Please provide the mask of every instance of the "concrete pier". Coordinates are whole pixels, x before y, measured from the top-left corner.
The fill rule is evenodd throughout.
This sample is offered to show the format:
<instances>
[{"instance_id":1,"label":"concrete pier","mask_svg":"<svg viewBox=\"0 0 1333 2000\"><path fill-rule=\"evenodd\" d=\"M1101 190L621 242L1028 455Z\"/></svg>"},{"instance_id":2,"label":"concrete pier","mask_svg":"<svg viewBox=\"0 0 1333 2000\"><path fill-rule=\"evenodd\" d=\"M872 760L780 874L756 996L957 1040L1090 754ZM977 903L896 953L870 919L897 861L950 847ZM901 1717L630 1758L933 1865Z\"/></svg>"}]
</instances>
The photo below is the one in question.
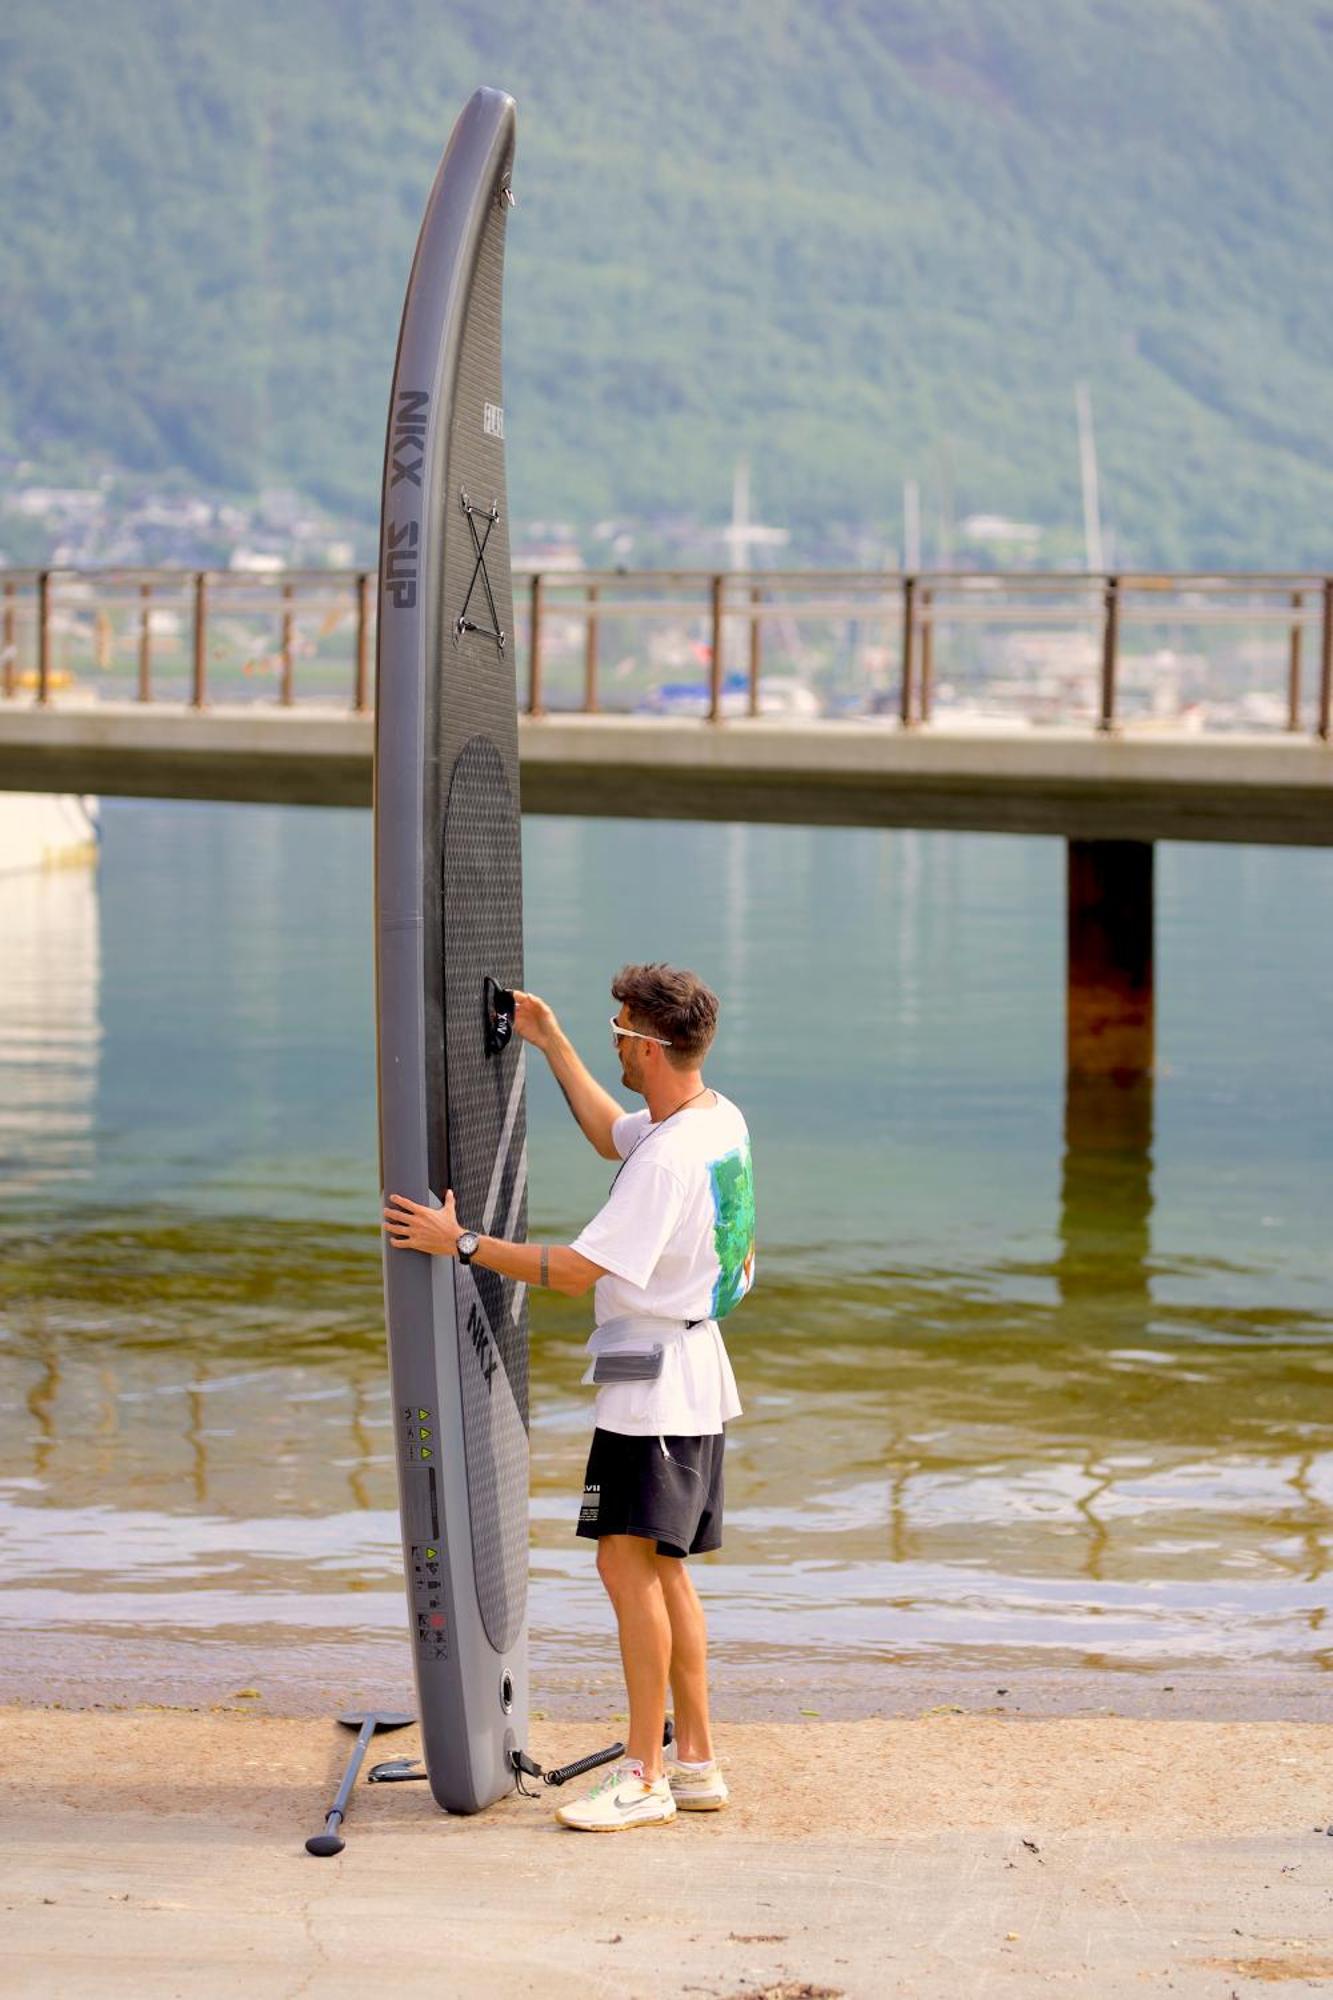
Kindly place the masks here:
<instances>
[{"instance_id":1,"label":"concrete pier","mask_svg":"<svg viewBox=\"0 0 1333 2000\"><path fill-rule=\"evenodd\" d=\"M802 722L763 718L708 722L645 715L561 715L519 721L523 809L533 813L1007 832L1103 841L1198 840L1333 846L1333 747L1309 738L1178 733L1106 734L1055 726L1022 730L908 729L869 719ZM372 718L334 707L255 705L194 709L183 705L56 701L47 706L0 702L0 788L366 807L371 801Z\"/></svg>"},{"instance_id":2,"label":"concrete pier","mask_svg":"<svg viewBox=\"0 0 1333 2000\"><path fill-rule=\"evenodd\" d=\"M1311 738L1153 731L1119 734L1055 726L1020 730L903 727L877 720L687 719L633 715L563 714L520 718L522 807L526 813L1038 834L1068 841L1068 1075L1123 1086L1151 1076L1153 1065L1153 843L1160 839L1333 846L1333 745ZM56 700L45 706L0 701L0 788L366 808L371 802L373 720L370 714L311 704L214 707Z\"/></svg>"}]
</instances>

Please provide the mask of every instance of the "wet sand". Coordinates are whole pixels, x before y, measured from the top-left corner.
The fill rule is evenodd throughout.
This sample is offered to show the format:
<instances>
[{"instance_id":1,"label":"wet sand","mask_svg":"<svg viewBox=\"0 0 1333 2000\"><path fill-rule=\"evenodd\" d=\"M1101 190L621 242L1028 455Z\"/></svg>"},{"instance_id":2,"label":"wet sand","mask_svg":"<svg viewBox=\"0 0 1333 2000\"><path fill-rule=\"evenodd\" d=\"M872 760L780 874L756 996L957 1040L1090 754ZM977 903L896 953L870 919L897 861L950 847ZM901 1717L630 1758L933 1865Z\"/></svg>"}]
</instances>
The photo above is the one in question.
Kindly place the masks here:
<instances>
[{"instance_id":1,"label":"wet sand","mask_svg":"<svg viewBox=\"0 0 1333 2000\"><path fill-rule=\"evenodd\" d=\"M1251 1666L1149 1667L992 1665L857 1660L742 1662L713 1654L709 1667L717 1716L733 1722L825 1720L906 1717L944 1706L970 1713L1062 1717L1113 1715L1166 1720L1333 1721L1333 1675L1296 1669L1256 1672ZM0 1685L10 1702L81 1709L153 1705L180 1708L230 1705L236 1689L249 1688L260 1713L316 1719L354 1707L413 1710L415 1700L407 1646L396 1629L374 1644L320 1630L300 1644L262 1629L240 1635L97 1630L93 1635L41 1628L0 1632ZM602 1671L554 1663L550 1637L533 1653L532 1682L537 1709L575 1721L595 1723L612 1715L623 1694L608 1627Z\"/></svg>"},{"instance_id":2,"label":"wet sand","mask_svg":"<svg viewBox=\"0 0 1333 2000\"><path fill-rule=\"evenodd\" d=\"M408 1983L431 1994L569 1996L840 1994L937 2000L1058 1992L1103 2000L1167 1989L1190 2000L1304 1992L1333 1973L1333 1722L1194 1721L931 1712L894 1719L724 1723L718 1742L734 1788L732 1809L609 1840L564 1833L551 1820L552 1797L508 1800L471 1821L444 1818L421 1786L357 1787L343 1856L318 1862L302 1851L333 1793L351 1740L326 1721L255 1714L254 1700L195 1710L10 1708L0 1713L0 1825L7 1847L0 1980L7 1994L65 1999L376 1994ZM587 1722L541 1720L533 1728L534 1753L547 1764L586 1751L604 1731ZM381 1739L380 1756L414 1754L414 1730Z\"/></svg>"}]
</instances>

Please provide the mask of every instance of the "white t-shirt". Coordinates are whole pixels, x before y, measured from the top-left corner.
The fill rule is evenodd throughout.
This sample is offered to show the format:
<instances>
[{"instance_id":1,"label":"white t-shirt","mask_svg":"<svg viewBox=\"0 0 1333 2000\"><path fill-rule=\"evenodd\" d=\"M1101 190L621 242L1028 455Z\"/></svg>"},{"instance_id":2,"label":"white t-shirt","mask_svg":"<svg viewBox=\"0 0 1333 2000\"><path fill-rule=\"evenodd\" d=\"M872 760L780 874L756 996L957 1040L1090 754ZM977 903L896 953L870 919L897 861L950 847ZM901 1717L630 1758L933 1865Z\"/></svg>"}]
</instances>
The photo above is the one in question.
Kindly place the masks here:
<instances>
[{"instance_id":1,"label":"white t-shirt","mask_svg":"<svg viewBox=\"0 0 1333 2000\"><path fill-rule=\"evenodd\" d=\"M735 1381L718 1323L750 1289L755 1271L755 1211L749 1133L739 1108L717 1092L714 1104L685 1108L654 1125L647 1108L616 1120L612 1139L623 1160L606 1203L571 1246L607 1272L594 1288L597 1326L628 1316L700 1324L665 1341L662 1373L655 1381L605 1383L597 1390L596 1423L601 1428L631 1435L709 1435L741 1412Z\"/></svg>"}]
</instances>

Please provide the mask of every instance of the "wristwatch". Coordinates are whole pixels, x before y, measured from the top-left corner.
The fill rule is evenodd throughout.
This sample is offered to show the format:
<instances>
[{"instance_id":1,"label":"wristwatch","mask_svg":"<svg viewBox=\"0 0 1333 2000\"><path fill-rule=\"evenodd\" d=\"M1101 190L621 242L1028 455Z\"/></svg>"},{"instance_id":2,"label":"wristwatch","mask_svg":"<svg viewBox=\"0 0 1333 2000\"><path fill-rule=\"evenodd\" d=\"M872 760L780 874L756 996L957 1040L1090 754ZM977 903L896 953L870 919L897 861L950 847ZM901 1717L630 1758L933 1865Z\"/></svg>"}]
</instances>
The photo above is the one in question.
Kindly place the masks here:
<instances>
[{"instance_id":1,"label":"wristwatch","mask_svg":"<svg viewBox=\"0 0 1333 2000\"><path fill-rule=\"evenodd\" d=\"M466 1230L457 1238L456 1253L459 1262L465 1265L470 1264L479 1246L480 1238L476 1231Z\"/></svg>"}]
</instances>

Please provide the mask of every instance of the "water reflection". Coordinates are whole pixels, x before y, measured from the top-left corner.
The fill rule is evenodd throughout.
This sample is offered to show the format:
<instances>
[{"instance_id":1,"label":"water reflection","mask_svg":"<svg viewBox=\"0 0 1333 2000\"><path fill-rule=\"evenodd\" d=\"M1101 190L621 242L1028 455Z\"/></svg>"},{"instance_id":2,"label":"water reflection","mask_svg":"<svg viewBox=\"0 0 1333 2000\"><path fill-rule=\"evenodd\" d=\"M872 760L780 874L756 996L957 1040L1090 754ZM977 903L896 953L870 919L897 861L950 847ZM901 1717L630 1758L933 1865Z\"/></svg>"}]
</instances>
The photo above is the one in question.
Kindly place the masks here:
<instances>
[{"instance_id":1,"label":"water reflection","mask_svg":"<svg viewBox=\"0 0 1333 2000\"><path fill-rule=\"evenodd\" d=\"M1059 1282L1061 1302L1073 1312L1083 1313L1114 1289L1126 1314L1137 1299L1145 1328L1152 1317L1150 1285L1154 1084L1152 1076L1128 1083L1074 1075L1067 1078L1061 1196Z\"/></svg>"},{"instance_id":2,"label":"water reflection","mask_svg":"<svg viewBox=\"0 0 1333 2000\"><path fill-rule=\"evenodd\" d=\"M1151 1315L1150 1269L1152 1196L1151 1167L1154 1080L1149 1076L1125 1083L1109 1078L1069 1075L1066 1079L1065 1134L1061 1195L1061 1252L1057 1272L1061 1306L1075 1334L1101 1313L1110 1298L1122 1326L1139 1323L1145 1331L1137 1347L1109 1351L1119 1361L1144 1354ZM1103 1513L1113 1504L1117 1479L1099 1444L1091 1439L1080 1469L1086 1484L1076 1503L1086 1531L1083 1571L1091 1581L1103 1582L1114 1551Z\"/></svg>"},{"instance_id":3,"label":"water reflection","mask_svg":"<svg viewBox=\"0 0 1333 2000\"><path fill-rule=\"evenodd\" d=\"M91 866L0 872L0 1166L0 1198L91 1177L96 1165L93 1113L101 1035L99 1014L101 959L97 874Z\"/></svg>"},{"instance_id":4,"label":"water reflection","mask_svg":"<svg viewBox=\"0 0 1333 2000\"><path fill-rule=\"evenodd\" d=\"M36 1365L24 1401L34 1427L32 1434L34 1479L40 1484L48 1471L56 1436L54 1409L60 1379L54 1338L39 1332L34 1339Z\"/></svg>"},{"instance_id":5,"label":"water reflection","mask_svg":"<svg viewBox=\"0 0 1333 2000\"><path fill-rule=\"evenodd\" d=\"M1102 1297L1095 1327L1070 1322L1066 1248L1048 1270L1052 1300L1042 1313L1000 1297L961 1296L947 1272L900 1274L822 1300L779 1270L732 1337L748 1413L733 1435L729 1546L707 1574L718 1604L720 1661L853 1666L941 1659L1161 1665L1209 1661L1323 1669L1333 1466L1310 1439L1310 1412L1324 1379L1319 1348L1269 1339L1243 1350L1154 1335L1159 1363L1142 1360L1142 1285ZM231 1230L231 1288L215 1267L211 1298L182 1337L130 1299L95 1338L77 1330L78 1298L67 1300L67 1328L53 1337L5 1300L11 1340L5 1379L22 1389L1 1411L0 1626L79 1616L107 1632L246 1626L301 1630L326 1618L330 1571L359 1601L345 1608L350 1630L399 1630L393 1473L374 1243L328 1245L343 1282L324 1291L318 1234L257 1327L246 1305L253 1270L280 1231ZM569 1662L600 1630L592 1572L571 1539L586 1438L577 1307L544 1311L534 1353L533 1512L537 1655ZM105 1218L105 1235L130 1262L151 1269L154 1252L122 1218ZM293 1306L307 1291L316 1325L300 1330ZM1243 1393L1244 1423L1227 1421Z\"/></svg>"},{"instance_id":6,"label":"water reflection","mask_svg":"<svg viewBox=\"0 0 1333 2000\"><path fill-rule=\"evenodd\" d=\"M1183 926L1164 964L1163 1038L1179 1056L1156 1090L1064 1083L1060 1071L1060 868L1055 844L803 833L798 829L668 829L676 867L644 910L660 830L561 822L529 841L529 974L603 1062L604 980L622 958L658 953L691 959L729 992L720 1075L750 1113L761 1164L762 1282L729 1331L747 1410L733 1434L727 1550L704 1567L721 1667L849 1675L899 1663L1225 1664L1320 1674L1333 1658L1325 1637L1333 1505L1324 1219L1310 1162L1324 1129L1301 993L1280 928L1266 947L1281 976L1260 999L1272 1030L1255 1057L1207 958L1216 925ZM88 878L26 915L6 904L0 1024L0 1129L12 1175L0 1251L0 1646L91 1631L112 1651L221 1640L308 1664L319 1646L399 1646L403 1622L374 1205L367 955L357 919L369 878L365 828L355 817L144 810L109 814L102 938ZM580 1306L547 1298L534 1316L533 1641L539 1670L605 1663L605 1616L585 1548L572 1540L587 1432ZM534 1230L562 1236L601 1198L605 1180L540 1075L533 1093ZM1196 893L1226 907L1230 889L1209 855ZM1207 979L1218 1004L1185 1012L1191 979ZM1166 867L1164 909L1194 907ZM1258 1061L1251 1106L1236 1048ZM1243 1161L1218 1135L1245 1131Z\"/></svg>"}]
</instances>

